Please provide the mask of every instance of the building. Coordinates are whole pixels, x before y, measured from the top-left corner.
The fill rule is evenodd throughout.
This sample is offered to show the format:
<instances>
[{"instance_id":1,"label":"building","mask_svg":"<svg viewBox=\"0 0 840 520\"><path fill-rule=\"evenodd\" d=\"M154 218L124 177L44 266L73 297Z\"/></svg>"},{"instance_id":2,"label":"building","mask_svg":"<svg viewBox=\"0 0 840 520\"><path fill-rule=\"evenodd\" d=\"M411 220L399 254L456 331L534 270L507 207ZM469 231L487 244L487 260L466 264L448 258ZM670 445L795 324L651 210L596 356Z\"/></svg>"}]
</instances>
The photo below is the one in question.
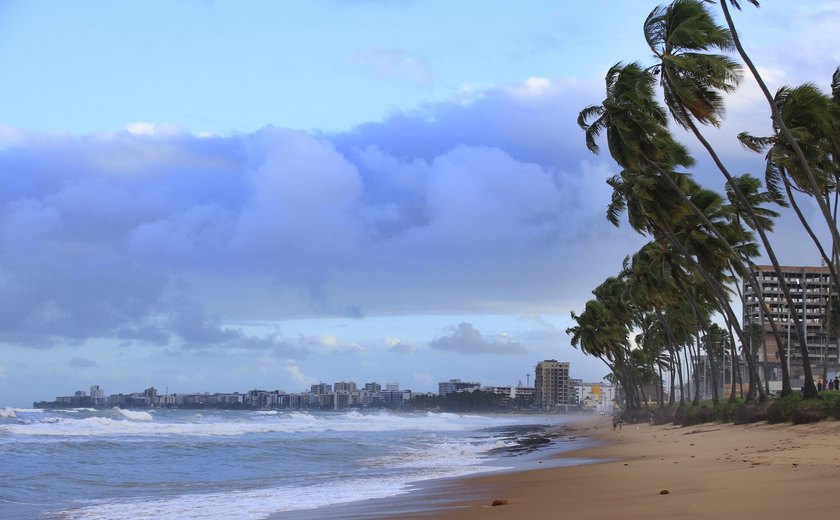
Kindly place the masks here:
<instances>
[{"instance_id":1,"label":"building","mask_svg":"<svg viewBox=\"0 0 840 520\"><path fill-rule=\"evenodd\" d=\"M107 401L108 399L103 389L98 385L92 385L90 389L90 393L91 403L94 406L103 406L107 405Z\"/></svg>"},{"instance_id":2,"label":"building","mask_svg":"<svg viewBox=\"0 0 840 520\"><path fill-rule=\"evenodd\" d=\"M572 403L572 391L569 376L569 363L555 360L545 360L537 364L535 370L535 404L538 409L545 411L566 411Z\"/></svg>"},{"instance_id":3,"label":"building","mask_svg":"<svg viewBox=\"0 0 840 520\"><path fill-rule=\"evenodd\" d=\"M478 390L481 386L480 383L472 382L464 382L459 379L450 379L448 382L439 382L439 396L444 396L450 393Z\"/></svg>"},{"instance_id":4,"label":"building","mask_svg":"<svg viewBox=\"0 0 840 520\"><path fill-rule=\"evenodd\" d=\"M789 366L792 386L797 387L803 383L802 359L799 348L799 334L794 322L794 314L806 324L806 340L810 362L815 380L821 379L824 371L834 374L838 365L837 337L829 335L826 326L826 310L832 286L828 267L782 266L782 271L794 305L789 308L775 270L772 266L755 266L754 271L760 287L763 306L748 280L744 281L745 304L743 311L743 322L746 329L750 323L762 324L765 348L758 349L756 355L762 367L759 372L763 378L765 366L772 390L780 390L781 370L779 350L785 348L785 344L790 346ZM781 336L781 346L777 342L768 323L770 319L774 320Z\"/></svg>"},{"instance_id":5,"label":"building","mask_svg":"<svg viewBox=\"0 0 840 520\"><path fill-rule=\"evenodd\" d=\"M575 384L578 398L578 403L583 410L598 413L602 413L610 415L613 413L613 398L614 398L612 386L608 384L601 383L581 382Z\"/></svg>"}]
</instances>

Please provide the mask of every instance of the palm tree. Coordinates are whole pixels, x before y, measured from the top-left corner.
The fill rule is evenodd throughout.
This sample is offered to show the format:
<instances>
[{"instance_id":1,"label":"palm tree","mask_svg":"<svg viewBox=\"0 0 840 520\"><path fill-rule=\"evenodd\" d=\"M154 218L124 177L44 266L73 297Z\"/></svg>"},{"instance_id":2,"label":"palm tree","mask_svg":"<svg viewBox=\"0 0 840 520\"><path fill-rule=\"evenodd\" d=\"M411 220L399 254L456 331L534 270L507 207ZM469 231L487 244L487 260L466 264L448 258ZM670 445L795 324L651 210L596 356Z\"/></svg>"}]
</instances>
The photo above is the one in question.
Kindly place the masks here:
<instances>
[{"instance_id":1,"label":"palm tree","mask_svg":"<svg viewBox=\"0 0 840 520\"><path fill-rule=\"evenodd\" d=\"M605 131L612 158L625 169L607 181L613 188L613 196L607 212L607 219L617 225L619 214L626 209L631 227L640 233L663 237L673 244L688 261L696 263L690 250L682 244L672 228L670 223L684 219L687 213L703 214L686 194L696 190L696 185L685 175L677 175L671 171L678 166L691 166L694 162L683 146L675 141L666 127L667 119L664 110L653 97L653 76L635 63L627 65L618 64L612 67L606 77L607 96L601 105L587 107L579 114L578 123L585 131L587 147L594 152L598 152L597 137ZM739 337L743 337L738 321L728 302L722 282L700 265L697 270L714 289L715 295ZM727 242L719 235L718 244L726 248ZM708 225L710 221L703 218L703 223Z\"/></svg>"},{"instance_id":2,"label":"palm tree","mask_svg":"<svg viewBox=\"0 0 840 520\"><path fill-rule=\"evenodd\" d=\"M811 192L819 192L819 186L806 157L793 134L788 128L782 117L770 91L756 67L742 45L729 9L729 4L740 10L740 3L736 0L720 0L720 5L732 37L734 46L753 76L766 99L770 107L774 124L777 125L782 136L794 152ZM835 220L832 216L830 210L822 199L816 198L817 202L832 236L833 249L837 249L840 244L840 236ZM759 2L755 0L749 0L755 7L759 7ZM806 394L811 394L806 382Z\"/></svg>"},{"instance_id":3,"label":"palm tree","mask_svg":"<svg viewBox=\"0 0 840 520\"><path fill-rule=\"evenodd\" d=\"M780 215L773 210L766 208L765 204L774 202L780 204L785 202L771 191L761 191L761 181L747 174L733 178L733 183L747 201L757 219L757 224L767 231L773 231L773 220ZM739 264L733 264L733 268L741 278L755 280L755 271L752 258L758 255L757 247L752 248L741 248L742 265L746 269L741 272ZM726 193L730 204L728 211L731 213L736 230L742 221L751 224L750 220L742 218L747 212L742 206L731 185L727 185ZM784 349L777 348L782 374L782 386L781 395L786 395L791 392L790 377L786 361L787 354ZM778 347L783 344L781 333L771 313L765 316ZM756 281L751 284L754 289L753 294L758 300L759 309L765 309L768 305L765 300L763 292ZM769 386L766 370L767 353L763 335L761 341L765 362L765 390L769 393ZM745 294L740 294L744 308L748 305ZM751 229L755 230L755 225L748 225Z\"/></svg>"},{"instance_id":4,"label":"palm tree","mask_svg":"<svg viewBox=\"0 0 840 520\"><path fill-rule=\"evenodd\" d=\"M676 0L666 7L658 7L651 12L644 24L645 37L658 62L652 70L659 75L667 105L675 121L685 128L690 130L701 143L740 200L753 222L758 222L749 205L734 183L733 178L711 145L700 132L695 123L718 126L723 116L722 93L732 92L737 86L739 75L739 66L725 55L709 52L714 50L727 51L733 47L732 35L726 28L718 26L701 0ZM757 230L767 254L779 277L781 289L792 306L792 299L774 251L763 229L757 225ZM802 353L806 384L806 394L811 395L817 393L813 382L804 335L800 334L800 349ZM796 316L795 323L801 331L804 326Z\"/></svg>"},{"instance_id":5,"label":"palm tree","mask_svg":"<svg viewBox=\"0 0 840 520\"><path fill-rule=\"evenodd\" d=\"M822 199L830 210L832 206L832 192L834 196L833 220L836 220L839 170L837 161L840 154L840 114L840 108L831 97L821 92L815 85L807 83L796 87L781 87L777 92L774 101L779 110L781 119L795 137L818 181L818 192L812 192L797 158L787 142L780 133L778 125L774 123L775 135L768 137L756 137L743 132L737 137L747 149L758 152L766 151L765 181L771 191L781 197L779 185L783 185L788 199L801 222L828 266L835 286L840 288L840 280L836 271L836 248L830 259L825 249L800 209L792 191Z\"/></svg>"}]
</instances>

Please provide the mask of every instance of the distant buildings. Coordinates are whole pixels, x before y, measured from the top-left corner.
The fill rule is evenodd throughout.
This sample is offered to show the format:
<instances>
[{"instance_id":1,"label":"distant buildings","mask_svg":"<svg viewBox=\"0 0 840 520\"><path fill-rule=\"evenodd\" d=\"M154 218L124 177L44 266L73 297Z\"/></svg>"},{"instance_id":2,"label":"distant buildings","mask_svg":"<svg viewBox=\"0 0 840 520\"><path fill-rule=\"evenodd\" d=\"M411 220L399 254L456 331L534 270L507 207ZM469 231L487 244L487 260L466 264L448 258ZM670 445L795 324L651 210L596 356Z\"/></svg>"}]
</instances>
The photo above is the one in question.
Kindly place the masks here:
<instances>
[{"instance_id":1,"label":"distant buildings","mask_svg":"<svg viewBox=\"0 0 840 520\"><path fill-rule=\"evenodd\" d=\"M59 396L52 402L34 402L35 407L102 407L145 408L152 407L213 408L235 409L240 408L271 409L308 409L335 410L353 407L378 407L401 408L412 398L411 390L400 390L399 385L395 383L388 384L384 391L379 383L367 383L362 390L358 388L355 382L339 382L332 385L322 383L311 386L308 392L288 394L280 390L264 390L254 389L244 393L187 393L159 394L154 387L136 393L105 396L104 391L97 385L92 386L90 395L81 390L70 396Z\"/></svg>"},{"instance_id":2,"label":"distant buildings","mask_svg":"<svg viewBox=\"0 0 840 520\"><path fill-rule=\"evenodd\" d=\"M267 390L253 389L243 393L170 393L159 394L156 388L150 387L141 392L107 395L99 385L91 386L90 393L80 390L71 396L59 396L52 402L35 402L35 407L103 407L146 408L150 407L284 409L338 410L356 407L404 408L415 394L410 390L401 390L399 383L380 384L375 382L365 383L361 388L353 381L341 381L333 384L321 383L311 385L308 392L288 393L281 390ZM535 387L525 386L520 383L516 386L482 387L480 383L452 379L438 384L438 397L479 391L491 393L501 397L494 401L507 410L537 410L551 412L567 412L580 403L584 409L598 411L606 407L606 396L602 386L569 379L569 363L547 360L536 364ZM427 398L435 394L422 394Z\"/></svg>"}]
</instances>

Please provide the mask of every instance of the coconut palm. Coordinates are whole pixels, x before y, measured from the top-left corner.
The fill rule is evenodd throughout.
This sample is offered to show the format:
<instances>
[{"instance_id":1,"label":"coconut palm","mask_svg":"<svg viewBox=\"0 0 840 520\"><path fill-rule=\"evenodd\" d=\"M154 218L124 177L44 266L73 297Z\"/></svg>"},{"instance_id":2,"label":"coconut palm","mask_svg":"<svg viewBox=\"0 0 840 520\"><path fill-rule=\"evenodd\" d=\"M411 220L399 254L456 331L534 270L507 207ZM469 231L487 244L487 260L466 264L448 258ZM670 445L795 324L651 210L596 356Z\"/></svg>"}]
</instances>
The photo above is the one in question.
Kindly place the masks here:
<instances>
[{"instance_id":1,"label":"coconut palm","mask_svg":"<svg viewBox=\"0 0 840 520\"><path fill-rule=\"evenodd\" d=\"M714 54L715 49L724 53L733 47L732 34L725 28L717 25L702 0L676 0L667 6L654 9L645 21L644 30L649 47L658 61L652 70L659 75L666 103L675 121L685 128L690 130L701 143L749 213L749 204L734 184L733 178L711 145L699 130L696 124L718 126L723 116L722 93L733 91L737 85L740 69L736 63L723 54ZM774 251L763 229L759 226L757 230L767 254L779 277L782 290L792 306L792 300ZM815 394L816 390L808 361L808 353L804 335L800 334L800 348L802 352L807 394ZM800 331L804 326L797 317L795 323ZM758 223L758 218L750 213L751 221Z\"/></svg>"},{"instance_id":2,"label":"coconut palm","mask_svg":"<svg viewBox=\"0 0 840 520\"><path fill-rule=\"evenodd\" d=\"M673 167L690 166L693 162L684 147L675 141L665 125L667 121L663 109L653 97L653 79L650 71L644 71L637 63L626 65L619 64L611 68L606 77L607 96L601 105L587 107L581 112L577 122L585 130L587 146L594 152L598 151L596 137L605 132L612 157L625 170L607 181L613 188L613 196L606 217L617 226L619 214L626 210L631 227L639 232L665 238L675 246L686 259L693 262L693 255L680 241L671 226L671 222L679 222L689 213L703 215L686 193L696 191L696 184L686 176L673 173ZM715 294L724 312L728 313L738 335L742 337L738 321L728 303L723 283L701 266L698 271L710 285L715 287ZM726 247L726 241L718 234L717 244ZM704 215L703 224L714 227Z\"/></svg>"},{"instance_id":3,"label":"coconut palm","mask_svg":"<svg viewBox=\"0 0 840 520\"><path fill-rule=\"evenodd\" d=\"M774 123L775 135L768 137L757 137L744 133L739 134L739 139L746 148L758 152L766 151L765 180L770 191L780 195L782 185L791 205L829 268L835 286L840 286L840 280L835 268L836 258L831 258L803 214L792 191L822 199L829 208L833 207L834 220L836 220L838 187L840 172L837 161L840 154L840 114L840 108L831 97L821 92L815 85L807 83L793 88L781 87L777 92L774 101L779 110L781 119L796 138L818 182L818 192L812 192L797 158L790 146L780 133L778 125Z\"/></svg>"},{"instance_id":4,"label":"coconut palm","mask_svg":"<svg viewBox=\"0 0 840 520\"><path fill-rule=\"evenodd\" d=\"M786 124L770 91L756 67L742 45L729 8L729 4L740 10L740 3L736 0L720 0L719 2L732 38L732 43L751 73L770 106L773 122L777 126L782 137L792 149L811 192L815 193L819 192L819 185L808 161L796 138ZM833 249L837 251L840 244L840 236L835 219L824 200L817 196L816 200L832 236ZM811 389L806 379L806 394L810 396L815 392L815 388ZM753 5L759 8L759 2L755 0L748 0ZM840 85L840 78L835 74L836 82ZM812 377L810 383L813 384Z\"/></svg>"}]
</instances>

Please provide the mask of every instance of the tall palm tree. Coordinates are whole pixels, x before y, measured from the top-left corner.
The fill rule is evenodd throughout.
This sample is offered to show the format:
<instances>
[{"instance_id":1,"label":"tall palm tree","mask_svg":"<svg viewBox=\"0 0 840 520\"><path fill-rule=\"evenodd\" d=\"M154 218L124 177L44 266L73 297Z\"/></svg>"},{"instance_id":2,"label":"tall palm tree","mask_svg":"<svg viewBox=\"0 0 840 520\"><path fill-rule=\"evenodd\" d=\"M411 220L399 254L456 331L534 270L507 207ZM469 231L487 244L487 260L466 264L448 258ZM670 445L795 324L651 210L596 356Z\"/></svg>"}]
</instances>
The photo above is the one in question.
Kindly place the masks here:
<instances>
[{"instance_id":1,"label":"tall palm tree","mask_svg":"<svg viewBox=\"0 0 840 520\"><path fill-rule=\"evenodd\" d=\"M732 38L733 45L752 74L770 107L774 124L778 126L781 135L793 151L802 170L806 181L812 192L819 192L819 185L804 153L799 145L796 138L787 126L771 93L758 70L745 50L741 42L729 9L729 4L739 10L741 9L739 2L735 0L718 0ZM837 250L840 245L840 233L829 208L821 198L815 198L832 237L833 248ZM755 0L748 0L754 7L759 7L759 2ZM808 388L806 380L806 394L811 395L812 391Z\"/></svg>"},{"instance_id":2,"label":"tall palm tree","mask_svg":"<svg viewBox=\"0 0 840 520\"><path fill-rule=\"evenodd\" d=\"M694 262L692 253L680 241L671 226L672 222L682 220L686 213L702 214L685 194L696 189L696 185L685 176L672 173L673 167L690 166L694 163L683 146L675 141L666 127L667 119L664 110L653 97L654 78L636 63L626 65L618 64L612 67L606 77L607 95L602 104L585 108L579 115L578 122L585 132L587 145L593 152L598 153L597 137L605 131L612 158L625 170L607 181L613 188L613 196L607 212L607 219L617 225L619 214L626 209L631 227L641 233L664 237L674 245L687 260ZM739 337L744 338L738 321L728 302L722 282L700 265L697 270L712 287L723 311L727 313ZM716 242L726 247L726 241L721 238Z\"/></svg>"},{"instance_id":3,"label":"tall palm tree","mask_svg":"<svg viewBox=\"0 0 840 520\"><path fill-rule=\"evenodd\" d=\"M711 145L699 130L696 124L718 126L723 115L722 93L732 92L737 86L740 70L736 63L725 55L712 53L716 50L724 52L733 47L732 34L725 28L717 25L714 19L701 0L676 0L667 6L654 9L645 21L644 30L649 47L658 61L653 70L659 75L667 106L676 122L693 133L706 150L748 212L750 220L757 223L758 219L751 211L748 203L734 183L733 178ZM766 252L780 279L780 285L791 305L792 299L774 251L763 229L758 225L757 230ZM800 334L800 348L802 352L805 377L806 394L812 395L817 392L813 382L804 335ZM803 330L804 324L796 317L795 323L799 330Z\"/></svg>"}]
</instances>

